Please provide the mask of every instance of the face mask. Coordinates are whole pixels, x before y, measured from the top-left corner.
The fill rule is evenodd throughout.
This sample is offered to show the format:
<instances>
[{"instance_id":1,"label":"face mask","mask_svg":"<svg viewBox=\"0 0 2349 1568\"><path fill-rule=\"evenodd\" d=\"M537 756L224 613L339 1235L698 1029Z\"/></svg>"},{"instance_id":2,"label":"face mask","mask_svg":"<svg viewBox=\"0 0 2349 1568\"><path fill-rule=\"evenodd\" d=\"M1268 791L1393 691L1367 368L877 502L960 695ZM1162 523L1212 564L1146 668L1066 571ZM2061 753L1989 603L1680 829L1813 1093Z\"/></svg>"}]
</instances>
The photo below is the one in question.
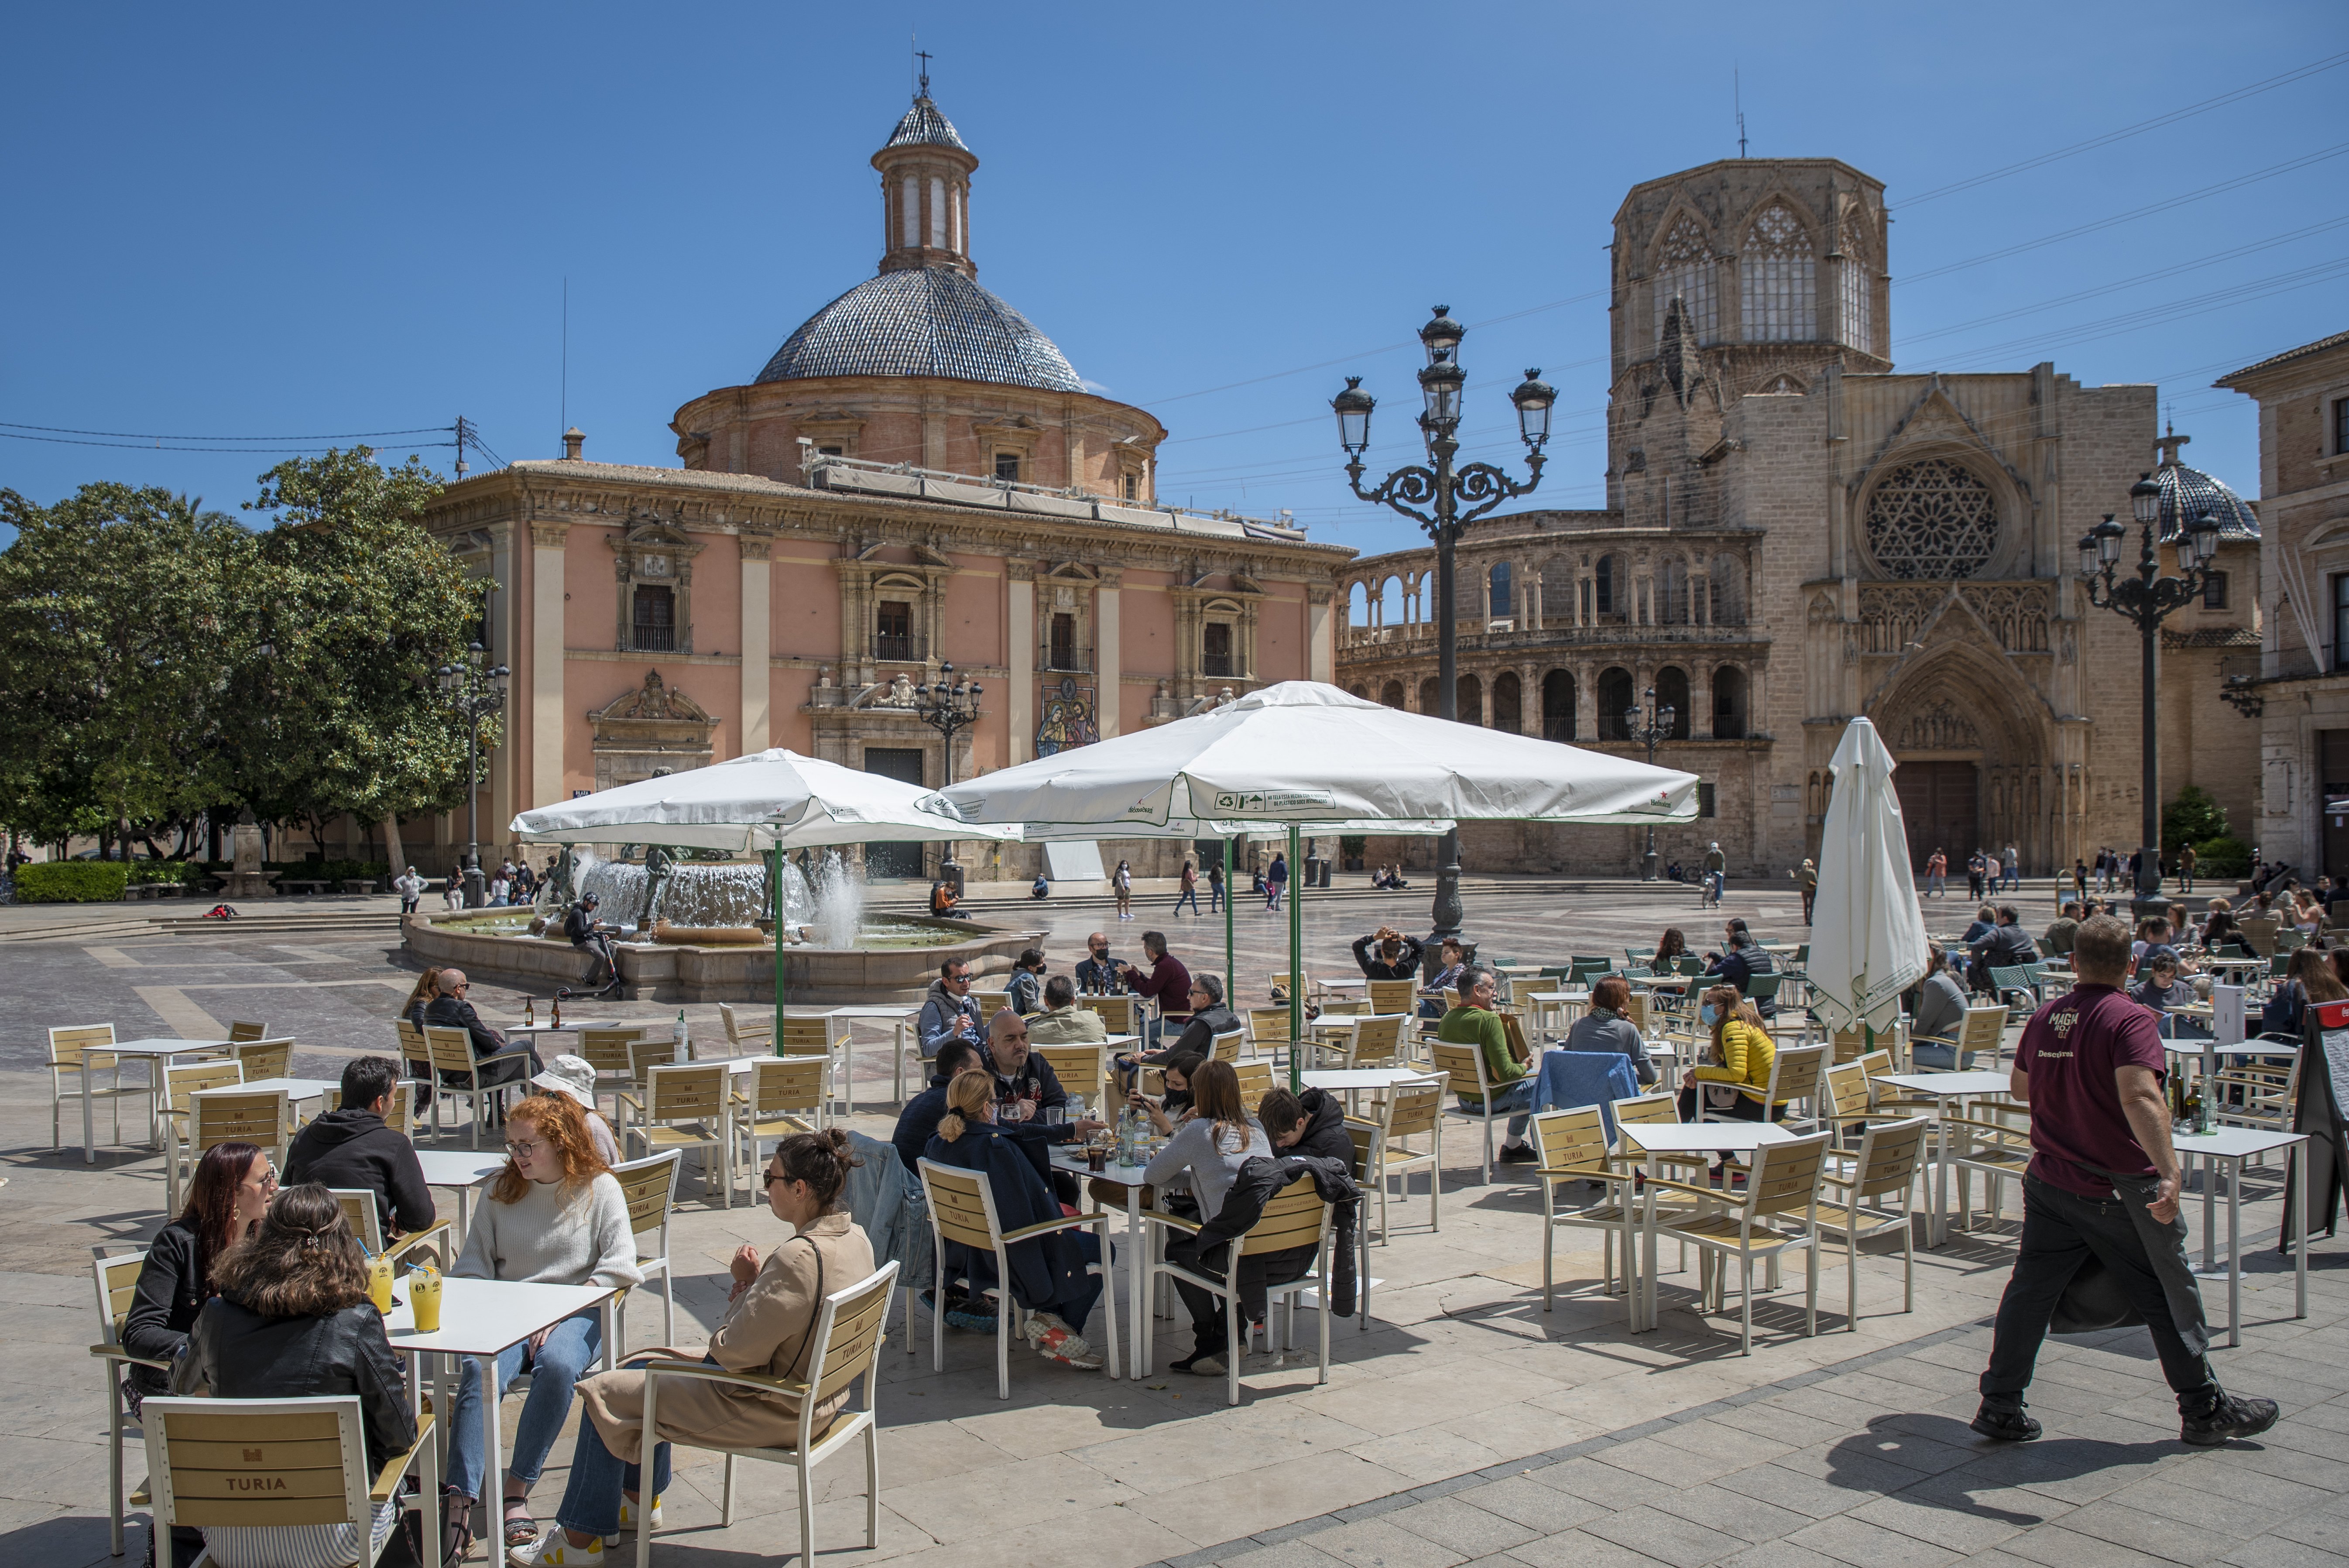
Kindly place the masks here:
<instances>
[{"instance_id":1,"label":"face mask","mask_svg":"<svg viewBox=\"0 0 2349 1568\"><path fill-rule=\"evenodd\" d=\"M1700 1008L1700 1022L1709 1028L1717 1022L1720 1015L1718 1007L1707 1004Z\"/></svg>"}]
</instances>

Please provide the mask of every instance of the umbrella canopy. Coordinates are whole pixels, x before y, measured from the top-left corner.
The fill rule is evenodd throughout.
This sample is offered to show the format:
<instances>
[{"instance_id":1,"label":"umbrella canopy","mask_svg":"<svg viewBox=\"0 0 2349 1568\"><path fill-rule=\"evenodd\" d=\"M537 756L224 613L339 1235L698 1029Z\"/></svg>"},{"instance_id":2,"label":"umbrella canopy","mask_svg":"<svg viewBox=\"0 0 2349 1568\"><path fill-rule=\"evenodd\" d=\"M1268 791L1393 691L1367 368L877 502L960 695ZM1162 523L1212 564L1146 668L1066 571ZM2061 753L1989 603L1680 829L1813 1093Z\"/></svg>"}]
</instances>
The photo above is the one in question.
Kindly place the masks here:
<instances>
[{"instance_id":1,"label":"umbrella canopy","mask_svg":"<svg viewBox=\"0 0 2349 1568\"><path fill-rule=\"evenodd\" d=\"M1285 827L1258 822L1205 821L1177 816L1163 826L1120 824L1114 834L1095 824L1023 824L1022 836L1026 842L1061 842L1123 838L1180 840L1234 838L1286 838ZM1412 819L1387 821L1365 820L1299 824L1301 832L1312 836L1438 836L1453 830L1456 824L1449 820Z\"/></svg>"},{"instance_id":2,"label":"umbrella canopy","mask_svg":"<svg viewBox=\"0 0 2349 1568\"><path fill-rule=\"evenodd\" d=\"M740 852L877 841L1018 840L1019 828L967 823L954 806L934 791L778 748L698 768L644 780L519 815L512 830L527 841L638 842Z\"/></svg>"},{"instance_id":3,"label":"umbrella canopy","mask_svg":"<svg viewBox=\"0 0 2349 1568\"><path fill-rule=\"evenodd\" d=\"M1868 719L1850 722L1831 763L1833 787L1824 828L1809 956L1806 967L1814 1009L1834 1029L1861 1023L1879 1032L1890 1028L1899 994L1927 971L1929 941L1909 866L1908 845L1892 775L1896 763Z\"/></svg>"},{"instance_id":4,"label":"umbrella canopy","mask_svg":"<svg viewBox=\"0 0 2349 1568\"><path fill-rule=\"evenodd\" d=\"M1320 682L1278 683L1197 716L1063 752L981 776L941 792L974 821L1093 826L1104 837L1185 817L1221 823L1295 823L1320 832L1341 821L1371 832L1392 832L1398 820L1527 820L1605 824L1693 819L1698 810L1696 775L1557 743L1393 710Z\"/></svg>"}]
</instances>

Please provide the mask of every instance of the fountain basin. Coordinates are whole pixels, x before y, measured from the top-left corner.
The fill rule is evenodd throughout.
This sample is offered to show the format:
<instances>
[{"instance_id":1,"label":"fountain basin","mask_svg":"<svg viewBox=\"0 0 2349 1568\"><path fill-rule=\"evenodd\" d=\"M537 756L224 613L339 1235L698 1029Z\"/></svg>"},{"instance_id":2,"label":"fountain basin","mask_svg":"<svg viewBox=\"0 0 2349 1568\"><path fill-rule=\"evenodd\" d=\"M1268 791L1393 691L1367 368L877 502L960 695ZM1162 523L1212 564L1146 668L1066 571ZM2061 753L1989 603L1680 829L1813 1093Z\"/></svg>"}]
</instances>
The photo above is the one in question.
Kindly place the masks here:
<instances>
[{"instance_id":1,"label":"fountain basin","mask_svg":"<svg viewBox=\"0 0 2349 1568\"><path fill-rule=\"evenodd\" d=\"M1019 950L1040 944L1044 933L956 919L907 917L885 922L890 930L852 949L789 943L784 948L785 977L791 1002L836 1005L917 1001L950 958L969 962L977 973L1008 972ZM453 965L468 972L550 992L558 986L583 987L596 965L593 956L574 949L559 935L534 936L528 929L531 909L413 913L403 919L403 946L420 964ZM673 1002L771 1002L774 996L774 946L762 937L757 944L622 940L615 943L624 995L630 999Z\"/></svg>"}]
</instances>

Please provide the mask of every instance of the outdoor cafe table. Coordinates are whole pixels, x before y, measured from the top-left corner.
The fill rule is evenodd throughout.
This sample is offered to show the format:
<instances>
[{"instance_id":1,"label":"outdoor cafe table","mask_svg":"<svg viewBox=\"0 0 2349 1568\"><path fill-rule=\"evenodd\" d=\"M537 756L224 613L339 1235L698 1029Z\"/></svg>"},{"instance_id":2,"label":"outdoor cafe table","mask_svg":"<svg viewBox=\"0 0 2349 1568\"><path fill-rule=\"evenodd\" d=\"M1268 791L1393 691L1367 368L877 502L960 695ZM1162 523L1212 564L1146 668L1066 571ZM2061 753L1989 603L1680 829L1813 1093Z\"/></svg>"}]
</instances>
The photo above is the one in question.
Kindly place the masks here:
<instances>
[{"instance_id":1,"label":"outdoor cafe table","mask_svg":"<svg viewBox=\"0 0 2349 1568\"><path fill-rule=\"evenodd\" d=\"M1630 1282L1626 1302L1631 1332L1651 1331L1657 1324L1657 1230L1655 1208L1656 1182L1661 1178L1660 1157L1667 1154L1721 1153L1750 1155L1758 1147L1791 1141L1795 1136L1771 1123L1712 1122L1690 1124L1626 1123L1620 1127L1625 1153L1644 1155L1648 1184L1644 1192L1642 1262ZM1723 1190L1723 1202L1733 1204L1739 1200L1734 1191Z\"/></svg>"},{"instance_id":2,"label":"outdoor cafe table","mask_svg":"<svg viewBox=\"0 0 2349 1568\"><path fill-rule=\"evenodd\" d=\"M2228 1258L2226 1269L2230 1348L2240 1345L2239 1300L2241 1268L2240 1226L2240 1181L2244 1162L2253 1157L2306 1143L2307 1135L2235 1127L2215 1127L2205 1133L2173 1135L2173 1145L2181 1158L2203 1159L2205 1171L2224 1161L2228 1170ZM2291 1164L2296 1179L2295 1319L2307 1316L2308 1191L2305 1150L2294 1149ZM2203 1267L2199 1272L2214 1276L2214 1184L2206 1177L2203 1185Z\"/></svg>"},{"instance_id":3,"label":"outdoor cafe table","mask_svg":"<svg viewBox=\"0 0 2349 1568\"><path fill-rule=\"evenodd\" d=\"M1548 1018L1555 1012L1564 1023L1570 1024L1588 1002L1589 992L1586 989L1537 992L1529 992L1521 1000L1531 1010L1533 1025L1537 1032L1547 1027Z\"/></svg>"},{"instance_id":4,"label":"outdoor cafe table","mask_svg":"<svg viewBox=\"0 0 2349 1568\"><path fill-rule=\"evenodd\" d=\"M1948 1131L1939 1117L1950 1100L1958 1101L1958 1115L1964 1116L1971 1102L1977 1097L2006 1095L2012 1088L2008 1073L1973 1070L1968 1071L1880 1075L1870 1080L1872 1085L1888 1085L1909 1095L1932 1098L1936 1103L1935 1154L1932 1205L1929 1221L1929 1246L1939 1246L1945 1238L1949 1162Z\"/></svg>"},{"instance_id":5,"label":"outdoor cafe table","mask_svg":"<svg viewBox=\"0 0 2349 1568\"><path fill-rule=\"evenodd\" d=\"M1149 1305L1143 1259L1150 1243L1141 1217L1145 1166L1117 1164L1113 1153L1102 1170L1091 1170L1081 1148L1069 1145L1048 1146L1050 1162L1055 1169L1072 1174L1084 1183L1103 1182L1124 1189L1131 1322L1127 1366L1130 1376L1138 1380L1146 1374L1141 1355ZM1113 1314L1116 1310L1115 1291L1108 1260L1104 1260L1103 1312Z\"/></svg>"},{"instance_id":6,"label":"outdoor cafe table","mask_svg":"<svg viewBox=\"0 0 2349 1568\"><path fill-rule=\"evenodd\" d=\"M191 1040L156 1038L140 1038L91 1050L90 1054L109 1054L118 1058L137 1056L149 1062L148 1075L155 1092L150 1095L150 1147L154 1146L160 1136L160 1114L158 1099L162 1091L162 1073L181 1056L211 1054L230 1050L231 1043L224 1040ZM85 1161L95 1163L92 1101L87 1093L82 1094L82 1106ZM82 1087L88 1089L86 1067Z\"/></svg>"},{"instance_id":7,"label":"outdoor cafe table","mask_svg":"<svg viewBox=\"0 0 2349 1568\"><path fill-rule=\"evenodd\" d=\"M1381 1089L1403 1083L1423 1081L1432 1075L1415 1068L1389 1067L1385 1068L1350 1068L1305 1071L1300 1075L1300 1082L1306 1086L1346 1093L1350 1114L1354 1108L1360 1091L1366 1088Z\"/></svg>"},{"instance_id":8,"label":"outdoor cafe table","mask_svg":"<svg viewBox=\"0 0 2349 1568\"><path fill-rule=\"evenodd\" d=\"M416 1331L405 1276L395 1282L395 1305L383 1322L393 1350L412 1356L467 1356L475 1360L481 1380L486 1482L502 1490L503 1471L500 1437L500 1400L496 1396L495 1359L503 1350L578 1313L603 1306L603 1365L606 1370L615 1366L621 1348L614 1344L613 1303L617 1287L517 1282L444 1276L440 1329L429 1334ZM436 1372L435 1410L454 1411L453 1378L443 1362ZM420 1410L421 1366L418 1360L409 1361L410 1410ZM444 1458L450 1428L446 1419L440 1423Z\"/></svg>"},{"instance_id":9,"label":"outdoor cafe table","mask_svg":"<svg viewBox=\"0 0 2349 1568\"><path fill-rule=\"evenodd\" d=\"M895 1099L901 1103L905 1099L904 1075L906 1049L913 1023L922 1009L917 1005L854 1005L826 1009L822 1015L843 1021L886 1021L894 1024L895 1040L893 1049L893 1091ZM854 1046L850 1051L849 1082L841 1088L849 1113L854 1116Z\"/></svg>"},{"instance_id":10,"label":"outdoor cafe table","mask_svg":"<svg viewBox=\"0 0 2349 1568\"><path fill-rule=\"evenodd\" d=\"M416 1150L416 1157L426 1185L454 1189L460 1199L460 1219L457 1230L457 1246L461 1247L469 1231L471 1201L475 1189L503 1168L507 1159L473 1151Z\"/></svg>"}]
</instances>

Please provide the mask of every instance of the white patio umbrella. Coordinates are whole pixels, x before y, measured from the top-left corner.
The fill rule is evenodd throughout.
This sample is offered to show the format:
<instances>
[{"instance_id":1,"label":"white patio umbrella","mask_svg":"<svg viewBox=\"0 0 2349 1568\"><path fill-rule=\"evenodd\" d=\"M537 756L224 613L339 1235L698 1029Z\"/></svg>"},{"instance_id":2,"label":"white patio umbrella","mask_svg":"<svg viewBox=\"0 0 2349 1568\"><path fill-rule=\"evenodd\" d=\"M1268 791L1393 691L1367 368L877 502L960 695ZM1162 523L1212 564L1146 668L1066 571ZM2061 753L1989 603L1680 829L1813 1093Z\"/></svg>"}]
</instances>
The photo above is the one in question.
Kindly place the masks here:
<instances>
[{"instance_id":1,"label":"white patio umbrella","mask_svg":"<svg viewBox=\"0 0 2349 1568\"><path fill-rule=\"evenodd\" d=\"M1889 1030L1897 1012L1899 994L1926 973L1929 941L1910 871L1904 826L1891 775L1897 764L1869 721L1859 717L1850 722L1831 762L1833 787L1824 828L1806 974L1814 1010L1834 1029L1864 1025L1874 1032Z\"/></svg>"},{"instance_id":2,"label":"white patio umbrella","mask_svg":"<svg viewBox=\"0 0 2349 1568\"><path fill-rule=\"evenodd\" d=\"M1406 820L1521 820L1605 824L1692 819L1697 814L1696 775L1561 744L1393 710L1319 682L1273 684L1203 714L1040 758L966 782L943 792L974 821L1093 826L1102 837L1186 817L1226 823L1286 824L1292 867L1304 826L1336 822L1391 824ZM1295 895L1303 878L1291 877L1290 974L1301 976L1302 920ZM1292 1029L1301 1025L1302 985L1292 992Z\"/></svg>"}]
</instances>

